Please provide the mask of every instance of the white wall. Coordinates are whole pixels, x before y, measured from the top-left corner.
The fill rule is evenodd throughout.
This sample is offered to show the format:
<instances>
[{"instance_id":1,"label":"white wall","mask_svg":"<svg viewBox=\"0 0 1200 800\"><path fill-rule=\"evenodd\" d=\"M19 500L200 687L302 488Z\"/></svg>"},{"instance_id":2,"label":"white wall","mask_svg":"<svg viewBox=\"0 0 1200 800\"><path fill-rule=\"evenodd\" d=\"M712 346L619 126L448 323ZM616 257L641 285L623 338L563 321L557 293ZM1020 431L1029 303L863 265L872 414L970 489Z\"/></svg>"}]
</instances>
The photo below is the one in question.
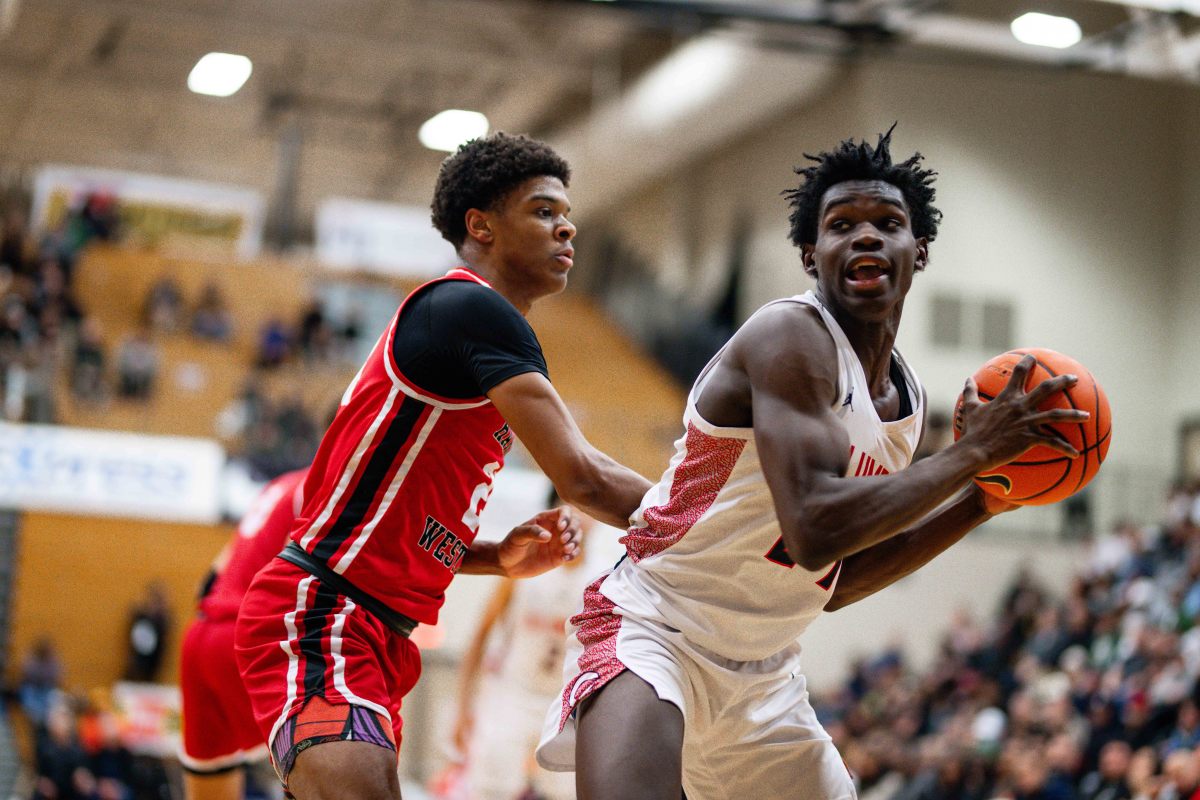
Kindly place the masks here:
<instances>
[{"instance_id":1,"label":"white wall","mask_svg":"<svg viewBox=\"0 0 1200 800\"><path fill-rule=\"evenodd\" d=\"M1200 341L1200 152L1196 145L1200 122L1200 90L1193 89L1186 94L1187 99L1175 128L1175 145L1181 161L1179 173L1183 184L1178 208L1171 220L1176 232L1176 253L1165 279L1170 303L1167 308L1171 322L1170 330L1169 387L1166 397L1169 420L1200 417L1200 356L1196 347Z\"/></svg>"}]
</instances>

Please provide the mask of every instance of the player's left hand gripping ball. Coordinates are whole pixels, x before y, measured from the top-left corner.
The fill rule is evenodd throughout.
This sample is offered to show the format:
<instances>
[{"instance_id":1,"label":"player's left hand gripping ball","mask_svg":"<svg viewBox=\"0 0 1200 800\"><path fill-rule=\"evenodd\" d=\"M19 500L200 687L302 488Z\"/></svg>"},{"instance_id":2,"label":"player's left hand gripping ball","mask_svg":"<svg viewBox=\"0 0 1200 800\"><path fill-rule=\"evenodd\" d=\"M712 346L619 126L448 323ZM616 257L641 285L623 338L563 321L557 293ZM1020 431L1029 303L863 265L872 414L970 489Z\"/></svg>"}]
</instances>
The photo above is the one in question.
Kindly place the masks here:
<instances>
[{"instance_id":1,"label":"player's left hand gripping ball","mask_svg":"<svg viewBox=\"0 0 1200 800\"><path fill-rule=\"evenodd\" d=\"M580 552L582 534L577 517L570 507L563 506L537 514L525 523L514 528L499 545L499 562L508 577L523 578L536 576L575 558Z\"/></svg>"}]
</instances>

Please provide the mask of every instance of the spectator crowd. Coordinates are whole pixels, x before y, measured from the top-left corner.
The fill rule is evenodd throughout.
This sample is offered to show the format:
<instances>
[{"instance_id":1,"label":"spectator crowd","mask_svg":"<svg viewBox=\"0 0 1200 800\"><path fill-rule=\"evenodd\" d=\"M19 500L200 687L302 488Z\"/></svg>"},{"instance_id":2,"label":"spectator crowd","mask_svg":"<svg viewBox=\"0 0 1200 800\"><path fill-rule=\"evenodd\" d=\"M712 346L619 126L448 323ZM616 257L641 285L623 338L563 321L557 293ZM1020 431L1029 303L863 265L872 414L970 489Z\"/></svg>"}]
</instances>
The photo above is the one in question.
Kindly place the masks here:
<instances>
[{"instance_id":1,"label":"spectator crowd","mask_svg":"<svg viewBox=\"0 0 1200 800\"><path fill-rule=\"evenodd\" d=\"M1027 573L1022 573L1008 591L996 615L985 624L959 612L945 635L933 665L919 672L907 668L902 653L891 649L860 662L839 691L814 703L868 800L1200 800L1200 624L1200 487L1174 489L1162 524L1146 527L1126 524L1092 542L1088 566L1073 578L1064 597L1056 598Z\"/></svg>"},{"instance_id":2,"label":"spectator crowd","mask_svg":"<svg viewBox=\"0 0 1200 800\"><path fill-rule=\"evenodd\" d=\"M93 242L119 239L119 210L113 198L95 193L83 199L54 231L38 237L32 236L22 204L0 202L0 421L54 423L61 417L63 390L79 405L104 408L113 401L136 403L148 401L158 393L166 365L161 344L163 336L187 335L198 341L221 346L231 341L236 333L236 315L216 281L202 286L194 298L187 298L176 279L164 274L149 287L127 333L113 343L97 317L87 313L77 300L74 277L82 249ZM314 298L292 323L273 317L256 334L250 365L253 371L243 391L229 401L213 432L228 445L233 456L247 463L254 478L264 480L309 463L319 441L318 421L299 399L272 399L263 389L262 374L289 365L341 364L357 342L363 326L353 311L343 319L331 319L322 303Z\"/></svg>"}]
</instances>

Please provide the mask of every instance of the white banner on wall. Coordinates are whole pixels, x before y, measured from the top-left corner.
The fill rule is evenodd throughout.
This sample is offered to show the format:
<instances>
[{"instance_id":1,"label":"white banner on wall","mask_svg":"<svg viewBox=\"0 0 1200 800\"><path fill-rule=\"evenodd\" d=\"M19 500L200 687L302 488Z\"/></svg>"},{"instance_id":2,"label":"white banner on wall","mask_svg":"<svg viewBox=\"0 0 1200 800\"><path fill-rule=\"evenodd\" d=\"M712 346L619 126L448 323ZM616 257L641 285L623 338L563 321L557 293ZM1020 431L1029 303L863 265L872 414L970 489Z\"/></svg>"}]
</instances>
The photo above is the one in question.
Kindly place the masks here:
<instances>
[{"instance_id":1,"label":"white banner on wall","mask_svg":"<svg viewBox=\"0 0 1200 800\"><path fill-rule=\"evenodd\" d=\"M221 445L206 439L132 434L43 425L0 424L0 506L39 511L215 524L220 518L220 477L226 461Z\"/></svg>"},{"instance_id":2,"label":"white banner on wall","mask_svg":"<svg viewBox=\"0 0 1200 800\"><path fill-rule=\"evenodd\" d=\"M344 198L327 198L319 204L316 214L316 253L321 262L336 268L363 269L391 276L426 278L442 274L458 262L454 248L432 227L429 208L366 201Z\"/></svg>"},{"instance_id":3,"label":"white banner on wall","mask_svg":"<svg viewBox=\"0 0 1200 800\"><path fill-rule=\"evenodd\" d=\"M117 200L122 237L149 248L172 242L183 242L241 258L253 258L261 251L266 204L261 192L242 187L154 175L77 166L47 165L39 169L34 179L32 222L36 230L54 228L63 218L68 209L78 207L89 194L103 193Z\"/></svg>"}]
</instances>

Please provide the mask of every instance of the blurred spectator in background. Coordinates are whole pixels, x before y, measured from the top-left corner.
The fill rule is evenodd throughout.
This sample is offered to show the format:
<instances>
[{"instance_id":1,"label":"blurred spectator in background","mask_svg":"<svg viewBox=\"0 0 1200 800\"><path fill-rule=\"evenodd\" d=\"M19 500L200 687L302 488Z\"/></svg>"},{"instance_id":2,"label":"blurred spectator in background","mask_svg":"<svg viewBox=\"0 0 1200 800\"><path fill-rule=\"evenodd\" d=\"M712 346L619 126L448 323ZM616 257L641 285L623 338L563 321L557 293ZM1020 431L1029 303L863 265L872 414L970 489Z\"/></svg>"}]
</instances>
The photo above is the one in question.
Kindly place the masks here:
<instances>
[{"instance_id":1,"label":"blurred spectator in background","mask_svg":"<svg viewBox=\"0 0 1200 800\"><path fill-rule=\"evenodd\" d=\"M69 213L63 225L62 248L67 268L73 269L75 257L82 249L95 240L104 241L111 241L117 238L119 224L117 203L114 197L106 192L92 192L85 196L81 205Z\"/></svg>"},{"instance_id":2,"label":"blurred spectator in background","mask_svg":"<svg viewBox=\"0 0 1200 800\"><path fill-rule=\"evenodd\" d=\"M225 442L232 444L244 439L250 430L266 417L269 411L268 402L263 394L258 375L250 375L239 394L219 412L215 422L217 436Z\"/></svg>"},{"instance_id":3,"label":"blurred spectator in background","mask_svg":"<svg viewBox=\"0 0 1200 800\"><path fill-rule=\"evenodd\" d=\"M218 285L210 282L204 286L199 300L193 312L191 322L191 332L197 337L213 341L228 341L232 332L232 317Z\"/></svg>"},{"instance_id":4,"label":"blurred spectator in background","mask_svg":"<svg viewBox=\"0 0 1200 800\"><path fill-rule=\"evenodd\" d=\"M362 311L356 306L351 306L347 311L338 329L339 348L345 358L356 362L361 360L353 352L353 348L362 334L363 328Z\"/></svg>"},{"instance_id":5,"label":"blurred spectator in background","mask_svg":"<svg viewBox=\"0 0 1200 800\"><path fill-rule=\"evenodd\" d=\"M160 582L154 582L147 586L143 600L132 610L128 631L128 660L125 675L126 680L138 682L156 682L166 648L166 640L169 630L169 612L164 587Z\"/></svg>"},{"instance_id":6,"label":"blurred spectator in background","mask_svg":"<svg viewBox=\"0 0 1200 800\"><path fill-rule=\"evenodd\" d=\"M42 260L39 266L35 291L31 306L35 314L39 315L46 310L53 310L62 322L74 325L83 316L67 282L67 274L62 261L54 256Z\"/></svg>"},{"instance_id":7,"label":"blurred spectator in background","mask_svg":"<svg viewBox=\"0 0 1200 800\"><path fill-rule=\"evenodd\" d=\"M260 332L255 362L256 366L263 368L272 368L280 366L288 357L291 347L291 336L282 321L277 318L272 318L263 327Z\"/></svg>"},{"instance_id":8,"label":"blurred spectator in background","mask_svg":"<svg viewBox=\"0 0 1200 800\"><path fill-rule=\"evenodd\" d=\"M80 737L87 759L88 766L96 781L96 800L132 800L133 793L131 787L134 782L134 757L121 740L118 720L112 712L105 709L97 709L88 714L86 730L82 720Z\"/></svg>"},{"instance_id":9,"label":"blurred spectator in background","mask_svg":"<svg viewBox=\"0 0 1200 800\"><path fill-rule=\"evenodd\" d=\"M313 299L302 314L298 328L299 332L298 341L300 350L306 361L324 360L328 358L331 353L334 340L333 330L326 317L323 305L320 300Z\"/></svg>"},{"instance_id":10,"label":"blurred spectator in background","mask_svg":"<svg viewBox=\"0 0 1200 800\"><path fill-rule=\"evenodd\" d=\"M1175 726L1168 737L1160 747L1160 754L1164 758L1179 750L1194 750L1200 746L1200 713L1194 700L1189 698L1180 705Z\"/></svg>"},{"instance_id":11,"label":"blurred spectator in background","mask_svg":"<svg viewBox=\"0 0 1200 800\"><path fill-rule=\"evenodd\" d=\"M324 431L318 428L314 418L300 402L295 400L286 400L276 407L268 404L264 407L264 414L247 430L244 442L243 456L256 478L270 479L290 470L301 468L311 463Z\"/></svg>"},{"instance_id":12,"label":"blurred spectator in background","mask_svg":"<svg viewBox=\"0 0 1200 800\"><path fill-rule=\"evenodd\" d=\"M1174 752L1164 760L1162 770L1166 781L1156 796L1156 800L1200 800L1200 766L1197 762L1197 756L1194 752L1178 750Z\"/></svg>"},{"instance_id":13,"label":"blurred spectator in background","mask_svg":"<svg viewBox=\"0 0 1200 800\"><path fill-rule=\"evenodd\" d=\"M179 328L183 309L183 298L178 283L170 275L163 275L150 287L144 300L143 311L143 321L152 331L173 332Z\"/></svg>"},{"instance_id":14,"label":"blurred spectator in background","mask_svg":"<svg viewBox=\"0 0 1200 800\"><path fill-rule=\"evenodd\" d=\"M1100 761L1097 770L1086 775L1080 783L1080 800L1131 800L1132 793L1124 778L1129 770L1132 752L1127 742L1113 741L1104 746L1100 754Z\"/></svg>"},{"instance_id":15,"label":"blurred spectator in background","mask_svg":"<svg viewBox=\"0 0 1200 800\"><path fill-rule=\"evenodd\" d=\"M97 787L95 777L89 768L86 755L78 741L74 714L65 700L53 704L49 710L46 727L37 734L35 746L35 764L36 776L32 800L95 800Z\"/></svg>"},{"instance_id":16,"label":"blurred spectator in background","mask_svg":"<svg viewBox=\"0 0 1200 800\"><path fill-rule=\"evenodd\" d=\"M22 421L25 417L26 394L30 368L36 361L38 355L39 332L37 322L30 314L20 296L14 293L2 298L3 306L0 310L0 385L3 417L10 421Z\"/></svg>"},{"instance_id":17,"label":"blurred spectator in background","mask_svg":"<svg viewBox=\"0 0 1200 800\"><path fill-rule=\"evenodd\" d=\"M60 691L63 673L63 668L53 643L47 636L38 639L22 663L20 679L17 689L18 700L24 712L37 729L44 726L53 701Z\"/></svg>"},{"instance_id":18,"label":"blurred spectator in background","mask_svg":"<svg viewBox=\"0 0 1200 800\"><path fill-rule=\"evenodd\" d=\"M14 274L21 275L30 274L33 261L33 245L28 233L26 215L20 208L10 208L0 213L0 267L6 267Z\"/></svg>"},{"instance_id":19,"label":"blurred spectator in background","mask_svg":"<svg viewBox=\"0 0 1200 800\"><path fill-rule=\"evenodd\" d=\"M152 393L157 376L159 365L159 349L153 341L149 327L142 326L124 341L119 349L117 358L118 392L120 396L132 399L147 399Z\"/></svg>"},{"instance_id":20,"label":"blurred spectator in background","mask_svg":"<svg viewBox=\"0 0 1200 800\"><path fill-rule=\"evenodd\" d=\"M86 317L81 320L78 330L70 368L70 383L73 394L79 400L92 403L104 400L107 394L105 383L106 355L100 323L95 317Z\"/></svg>"}]
</instances>

